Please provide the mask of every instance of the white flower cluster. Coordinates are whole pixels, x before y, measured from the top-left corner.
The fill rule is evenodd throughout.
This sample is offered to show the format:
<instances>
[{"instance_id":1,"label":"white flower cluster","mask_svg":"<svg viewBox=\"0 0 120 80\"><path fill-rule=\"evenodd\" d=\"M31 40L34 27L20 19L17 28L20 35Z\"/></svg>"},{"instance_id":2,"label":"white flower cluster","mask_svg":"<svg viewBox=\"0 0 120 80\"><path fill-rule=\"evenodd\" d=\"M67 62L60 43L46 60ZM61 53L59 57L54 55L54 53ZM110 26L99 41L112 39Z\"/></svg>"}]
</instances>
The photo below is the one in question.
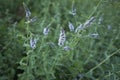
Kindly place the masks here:
<instances>
[{"instance_id":1,"label":"white flower cluster","mask_svg":"<svg viewBox=\"0 0 120 80\"><path fill-rule=\"evenodd\" d=\"M76 10L74 2L72 5L72 10L70 12L71 15L75 16L76 14Z\"/></svg>"},{"instance_id":2,"label":"white flower cluster","mask_svg":"<svg viewBox=\"0 0 120 80\"><path fill-rule=\"evenodd\" d=\"M70 30L70 31L74 31L74 27L72 23L70 22L68 22L68 26Z\"/></svg>"},{"instance_id":3,"label":"white flower cluster","mask_svg":"<svg viewBox=\"0 0 120 80\"><path fill-rule=\"evenodd\" d=\"M88 27L92 24L95 19L96 18L92 17L84 23L84 27Z\"/></svg>"},{"instance_id":4,"label":"white flower cluster","mask_svg":"<svg viewBox=\"0 0 120 80\"><path fill-rule=\"evenodd\" d=\"M35 22L37 19L37 17L35 17L31 18L31 13L29 9L25 3L23 1L23 5L25 10L26 16L26 20L28 20L24 23L28 23Z\"/></svg>"},{"instance_id":5,"label":"white flower cluster","mask_svg":"<svg viewBox=\"0 0 120 80\"><path fill-rule=\"evenodd\" d=\"M69 13L72 14L74 17L76 14L76 8L72 8L71 12Z\"/></svg>"},{"instance_id":6,"label":"white flower cluster","mask_svg":"<svg viewBox=\"0 0 120 80\"><path fill-rule=\"evenodd\" d=\"M88 37L94 38L98 38L99 36L99 34L97 33L92 33L94 34L89 34Z\"/></svg>"},{"instance_id":7,"label":"white flower cluster","mask_svg":"<svg viewBox=\"0 0 120 80\"><path fill-rule=\"evenodd\" d=\"M43 33L44 35L48 35L49 31L49 28L47 26L45 29L44 27Z\"/></svg>"},{"instance_id":8,"label":"white flower cluster","mask_svg":"<svg viewBox=\"0 0 120 80\"><path fill-rule=\"evenodd\" d=\"M66 51L69 51L70 49L70 47L69 46L65 46L63 49Z\"/></svg>"},{"instance_id":9,"label":"white flower cluster","mask_svg":"<svg viewBox=\"0 0 120 80\"><path fill-rule=\"evenodd\" d=\"M66 37L65 32L63 29L60 31L59 41L58 39L58 44L59 46L63 46L65 41L66 41Z\"/></svg>"},{"instance_id":10,"label":"white flower cluster","mask_svg":"<svg viewBox=\"0 0 120 80\"><path fill-rule=\"evenodd\" d=\"M37 39L35 38L33 39L32 37L30 40L30 47L33 49L37 48L36 47Z\"/></svg>"},{"instance_id":11,"label":"white flower cluster","mask_svg":"<svg viewBox=\"0 0 120 80\"><path fill-rule=\"evenodd\" d=\"M84 26L83 28L83 24L81 24L75 29L75 33L80 32L78 31L83 30Z\"/></svg>"},{"instance_id":12,"label":"white flower cluster","mask_svg":"<svg viewBox=\"0 0 120 80\"><path fill-rule=\"evenodd\" d=\"M76 33L79 32L79 31L84 29L85 28L90 26L93 22L95 18L93 17L92 17L84 23L79 25L76 29L75 29L74 25L70 22L68 22L68 26L70 31L72 31ZM35 17L31 18L31 13L29 9L24 2L23 5L25 10L27 22L25 23L30 23L36 21L37 17ZM63 46L65 42L66 40L66 36L65 31L66 30L62 29L60 31L58 42L58 46ZM30 41L30 47L33 49L37 48L36 47L37 39L33 38L35 39L31 38ZM43 30L43 34L46 35L48 35L49 31L50 31L48 27L45 27ZM76 15L76 8L74 6L73 4L71 13L73 16ZM87 35L90 37L94 37L94 38L98 37L98 34L96 33L95 34L91 34ZM71 49L70 48L69 46L65 46L62 48L65 48L63 49L67 51Z\"/></svg>"},{"instance_id":13,"label":"white flower cluster","mask_svg":"<svg viewBox=\"0 0 120 80\"><path fill-rule=\"evenodd\" d=\"M81 24L75 29L75 33L79 32L79 31L84 29L84 28L88 27L92 24L95 19L96 18L92 17L91 18L84 23L85 24ZM74 25L70 22L68 22L68 26L70 30L70 31L74 31Z\"/></svg>"},{"instance_id":14,"label":"white flower cluster","mask_svg":"<svg viewBox=\"0 0 120 80\"><path fill-rule=\"evenodd\" d=\"M26 13L26 17L29 21L31 14L31 13L29 9L25 3L23 3L24 8Z\"/></svg>"}]
</instances>

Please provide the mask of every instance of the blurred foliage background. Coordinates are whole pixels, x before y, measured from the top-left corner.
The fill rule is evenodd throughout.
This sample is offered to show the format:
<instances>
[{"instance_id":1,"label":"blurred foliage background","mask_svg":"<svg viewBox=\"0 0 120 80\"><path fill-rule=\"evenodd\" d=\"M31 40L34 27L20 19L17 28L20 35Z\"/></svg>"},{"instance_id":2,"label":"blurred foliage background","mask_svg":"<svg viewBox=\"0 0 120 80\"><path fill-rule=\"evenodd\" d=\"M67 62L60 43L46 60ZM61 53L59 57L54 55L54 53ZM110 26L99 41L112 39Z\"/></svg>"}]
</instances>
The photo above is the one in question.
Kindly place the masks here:
<instances>
[{"instance_id":1,"label":"blurred foliage background","mask_svg":"<svg viewBox=\"0 0 120 80\"><path fill-rule=\"evenodd\" d=\"M120 0L0 0L0 80L119 80L120 78L120 22ZM25 37L27 33L26 31L25 16L25 12L23 6L23 2L26 3L32 14L32 16L37 16L37 21L31 24L29 29L32 33L40 38L37 45L38 47L29 55L26 54L29 50L25 47L23 45L25 41L24 37ZM89 19L89 18L93 16L95 17L95 23L90 26L89 28L85 30L86 32L82 34L82 36L78 37L74 34L69 31L68 24L69 21L72 22L75 27ZM62 50L57 45L57 40L59 36L59 30L61 26L65 29L67 36L68 40L66 44L70 46L73 49L67 52ZM42 35L43 28L50 24L51 32L46 40L46 36ZM99 33L99 38L84 38L84 35L90 34L93 33ZM34 64L25 66L20 64L21 60L25 58L29 59L28 63ZM70 13L73 4L75 4L76 11L76 15L73 17ZM47 42L54 42L55 47L51 47L47 46ZM98 23L101 17L101 24ZM35 55L38 57L34 59ZM79 36L81 34L81 33L77 35ZM29 58L30 55L30 60Z\"/></svg>"}]
</instances>

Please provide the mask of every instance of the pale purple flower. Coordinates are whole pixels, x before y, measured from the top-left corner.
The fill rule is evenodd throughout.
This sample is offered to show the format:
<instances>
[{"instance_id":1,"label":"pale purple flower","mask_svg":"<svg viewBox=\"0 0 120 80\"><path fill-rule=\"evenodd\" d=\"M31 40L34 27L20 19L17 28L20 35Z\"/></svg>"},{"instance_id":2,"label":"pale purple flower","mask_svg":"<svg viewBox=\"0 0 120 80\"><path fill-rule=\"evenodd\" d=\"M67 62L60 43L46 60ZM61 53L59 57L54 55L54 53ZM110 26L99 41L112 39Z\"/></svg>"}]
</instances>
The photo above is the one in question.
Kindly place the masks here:
<instances>
[{"instance_id":1,"label":"pale purple flower","mask_svg":"<svg viewBox=\"0 0 120 80\"><path fill-rule=\"evenodd\" d=\"M92 38L98 38L99 36L99 34L98 33L95 33L87 35Z\"/></svg>"},{"instance_id":2,"label":"pale purple flower","mask_svg":"<svg viewBox=\"0 0 120 80\"><path fill-rule=\"evenodd\" d=\"M70 13L71 14L74 16L76 15L76 9L74 3L72 5L72 9Z\"/></svg>"},{"instance_id":3,"label":"pale purple flower","mask_svg":"<svg viewBox=\"0 0 120 80\"><path fill-rule=\"evenodd\" d=\"M71 13L74 17L76 14L76 8L73 7Z\"/></svg>"},{"instance_id":4,"label":"pale purple flower","mask_svg":"<svg viewBox=\"0 0 120 80\"><path fill-rule=\"evenodd\" d=\"M26 16L27 20L29 20L31 16L31 12L30 11L26 4L23 2L24 10L25 8Z\"/></svg>"},{"instance_id":5,"label":"pale purple flower","mask_svg":"<svg viewBox=\"0 0 120 80\"><path fill-rule=\"evenodd\" d=\"M36 16L26 21L25 23L29 23L34 22L38 19L37 18Z\"/></svg>"},{"instance_id":6,"label":"pale purple flower","mask_svg":"<svg viewBox=\"0 0 120 80\"><path fill-rule=\"evenodd\" d=\"M68 26L70 30L70 31L74 31L74 27L72 23L70 22L69 21Z\"/></svg>"},{"instance_id":7,"label":"pale purple flower","mask_svg":"<svg viewBox=\"0 0 120 80\"><path fill-rule=\"evenodd\" d=\"M37 19L36 15L35 17L31 18L30 21L31 22L35 22Z\"/></svg>"},{"instance_id":8,"label":"pale purple flower","mask_svg":"<svg viewBox=\"0 0 120 80\"><path fill-rule=\"evenodd\" d=\"M47 26L45 29L44 27L43 33L44 35L48 35L49 31L49 28Z\"/></svg>"},{"instance_id":9,"label":"pale purple flower","mask_svg":"<svg viewBox=\"0 0 120 80\"><path fill-rule=\"evenodd\" d=\"M93 22L95 18L93 17L92 17L84 23L84 27L89 27Z\"/></svg>"},{"instance_id":10,"label":"pale purple flower","mask_svg":"<svg viewBox=\"0 0 120 80\"><path fill-rule=\"evenodd\" d=\"M37 39L35 39L31 38L30 41L30 47L33 49L37 48L36 47Z\"/></svg>"},{"instance_id":11,"label":"pale purple flower","mask_svg":"<svg viewBox=\"0 0 120 80\"><path fill-rule=\"evenodd\" d=\"M75 33L79 32L79 31L84 29L83 24L81 24L75 29Z\"/></svg>"},{"instance_id":12,"label":"pale purple flower","mask_svg":"<svg viewBox=\"0 0 120 80\"><path fill-rule=\"evenodd\" d=\"M35 17L31 18L31 13L29 9L25 3L23 1L23 5L25 10L26 16L26 20L28 20L24 23L28 23L35 22L37 19L37 17Z\"/></svg>"},{"instance_id":13,"label":"pale purple flower","mask_svg":"<svg viewBox=\"0 0 120 80\"><path fill-rule=\"evenodd\" d=\"M70 49L70 47L69 46L65 46L63 49L66 51L69 51Z\"/></svg>"},{"instance_id":14,"label":"pale purple flower","mask_svg":"<svg viewBox=\"0 0 120 80\"><path fill-rule=\"evenodd\" d=\"M59 41L58 39L58 44L59 46L63 46L65 41L66 41L66 37L65 32L63 29L60 31Z\"/></svg>"}]
</instances>

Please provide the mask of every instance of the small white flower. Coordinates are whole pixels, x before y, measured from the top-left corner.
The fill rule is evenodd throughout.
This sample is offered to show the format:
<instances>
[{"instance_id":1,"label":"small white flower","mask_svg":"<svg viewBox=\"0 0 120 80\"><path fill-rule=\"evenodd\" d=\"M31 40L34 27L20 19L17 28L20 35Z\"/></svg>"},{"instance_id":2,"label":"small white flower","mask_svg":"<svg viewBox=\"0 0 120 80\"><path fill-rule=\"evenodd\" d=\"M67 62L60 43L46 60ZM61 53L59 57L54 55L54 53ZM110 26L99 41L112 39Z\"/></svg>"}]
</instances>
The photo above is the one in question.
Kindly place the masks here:
<instances>
[{"instance_id":1,"label":"small white flower","mask_svg":"<svg viewBox=\"0 0 120 80\"><path fill-rule=\"evenodd\" d=\"M65 51L69 51L70 49L70 47L69 46L65 46L64 49Z\"/></svg>"},{"instance_id":2,"label":"small white flower","mask_svg":"<svg viewBox=\"0 0 120 80\"><path fill-rule=\"evenodd\" d=\"M100 16L99 21L98 19L98 24L101 24L103 21L103 16Z\"/></svg>"},{"instance_id":3,"label":"small white flower","mask_svg":"<svg viewBox=\"0 0 120 80\"><path fill-rule=\"evenodd\" d=\"M71 14L74 16L76 15L76 10L74 2L72 5L72 9L70 13Z\"/></svg>"},{"instance_id":4,"label":"small white flower","mask_svg":"<svg viewBox=\"0 0 120 80\"><path fill-rule=\"evenodd\" d=\"M35 22L37 19L36 15L35 18L34 16L31 20L30 18L30 22Z\"/></svg>"},{"instance_id":5,"label":"small white flower","mask_svg":"<svg viewBox=\"0 0 120 80\"><path fill-rule=\"evenodd\" d=\"M34 22L37 20L37 17L33 17L33 18L26 21L25 23L29 23Z\"/></svg>"},{"instance_id":6,"label":"small white flower","mask_svg":"<svg viewBox=\"0 0 120 80\"><path fill-rule=\"evenodd\" d=\"M112 29L112 27L113 26L109 25L107 27L108 30Z\"/></svg>"},{"instance_id":7,"label":"small white flower","mask_svg":"<svg viewBox=\"0 0 120 80\"><path fill-rule=\"evenodd\" d=\"M49 31L49 28L47 26L45 29L44 27L43 33L44 35L48 35Z\"/></svg>"},{"instance_id":8,"label":"small white flower","mask_svg":"<svg viewBox=\"0 0 120 80\"><path fill-rule=\"evenodd\" d=\"M83 28L83 24L81 24L75 29L75 33L80 32L78 31L83 30L84 26Z\"/></svg>"},{"instance_id":9,"label":"small white flower","mask_svg":"<svg viewBox=\"0 0 120 80\"><path fill-rule=\"evenodd\" d=\"M58 39L58 44L59 46L63 46L65 41L66 41L66 37L65 32L63 29L60 31L59 41Z\"/></svg>"},{"instance_id":10,"label":"small white flower","mask_svg":"<svg viewBox=\"0 0 120 80\"><path fill-rule=\"evenodd\" d=\"M25 10L26 16L26 20L28 20L24 23L28 23L35 22L37 19L37 17L29 18L31 17L31 13L29 9L25 3L23 1L23 5Z\"/></svg>"},{"instance_id":11,"label":"small white flower","mask_svg":"<svg viewBox=\"0 0 120 80\"><path fill-rule=\"evenodd\" d=\"M86 27L90 26L93 22L95 18L93 17L92 17L84 23L84 27Z\"/></svg>"},{"instance_id":12,"label":"small white flower","mask_svg":"<svg viewBox=\"0 0 120 80\"><path fill-rule=\"evenodd\" d=\"M33 49L37 48L36 47L37 39L35 39L31 38L30 41L30 47Z\"/></svg>"},{"instance_id":13,"label":"small white flower","mask_svg":"<svg viewBox=\"0 0 120 80\"><path fill-rule=\"evenodd\" d=\"M71 14L74 16L76 15L76 8L72 8Z\"/></svg>"},{"instance_id":14,"label":"small white flower","mask_svg":"<svg viewBox=\"0 0 120 80\"><path fill-rule=\"evenodd\" d=\"M99 34L98 33L95 33L87 35L92 38L98 38L99 36Z\"/></svg>"},{"instance_id":15,"label":"small white flower","mask_svg":"<svg viewBox=\"0 0 120 80\"><path fill-rule=\"evenodd\" d=\"M29 20L31 16L31 12L30 11L26 4L23 2L24 10L25 8L26 16L27 20Z\"/></svg>"},{"instance_id":16,"label":"small white flower","mask_svg":"<svg viewBox=\"0 0 120 80\"><path fill-rule=\"evenodd\" d=\"M70 31L74 31L74 27L72 23L70 22L69 21L68 26L70 30Z\"/></svg>"},{"instance_id":17,"label":"small white flower","mask_svg":"<svg viewBox=\"0 0 120 80\"><path fill-rule=\"evenodd\" d=\"M92 23L95 19L96 18L92 17L89 19L90 23Z\"/></svg>"}]
</instances>

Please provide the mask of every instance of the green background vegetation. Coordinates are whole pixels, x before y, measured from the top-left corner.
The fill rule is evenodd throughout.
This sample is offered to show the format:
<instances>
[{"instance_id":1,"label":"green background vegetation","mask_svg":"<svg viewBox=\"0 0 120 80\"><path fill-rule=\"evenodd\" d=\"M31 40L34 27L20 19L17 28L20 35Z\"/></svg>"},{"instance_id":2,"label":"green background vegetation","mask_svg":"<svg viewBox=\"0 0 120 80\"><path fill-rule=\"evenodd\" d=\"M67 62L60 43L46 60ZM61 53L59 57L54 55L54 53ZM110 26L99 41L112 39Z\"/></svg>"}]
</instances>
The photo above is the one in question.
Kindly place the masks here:
<instances>
[{"instance_id":1,"label":"green background vegetation","mask_svg":"<svg viewBox=\"0 0 120 80\"><path fill-rule=\"evenodd\" d=\"M120 0L0 0L0 80L120 80L120 16ZM23 6L24 1L31 11L33 17L36 16L38 17L37 21L29 24L29 30L33 36L39 38L35 49L33 50L28 46L23 45L29 45L28 41L30 37L26 37L30 35L26 30L27 26L25 23L25 12ZM95 22L89 27L85 30L77 34L69 31L68 24L69 21L76 27L83 23L87 20L93 16L95 17ZM61 26L66 32L67 40L65 44L69 46L72 49L68 51L64 51L63 48L57 45L60 30ZM77 14L74 16L68 13L71 11L73 3L75 4ZM42 32L44 28L49 25L50 33L45 37ZM98 33L100 38L95 38L85 37L87 34ZM102 15L103 20L102 20L101 24L98 24L99 19ZM111 26L109 30L109 26Z\"/></svg>"}]
</instances>

